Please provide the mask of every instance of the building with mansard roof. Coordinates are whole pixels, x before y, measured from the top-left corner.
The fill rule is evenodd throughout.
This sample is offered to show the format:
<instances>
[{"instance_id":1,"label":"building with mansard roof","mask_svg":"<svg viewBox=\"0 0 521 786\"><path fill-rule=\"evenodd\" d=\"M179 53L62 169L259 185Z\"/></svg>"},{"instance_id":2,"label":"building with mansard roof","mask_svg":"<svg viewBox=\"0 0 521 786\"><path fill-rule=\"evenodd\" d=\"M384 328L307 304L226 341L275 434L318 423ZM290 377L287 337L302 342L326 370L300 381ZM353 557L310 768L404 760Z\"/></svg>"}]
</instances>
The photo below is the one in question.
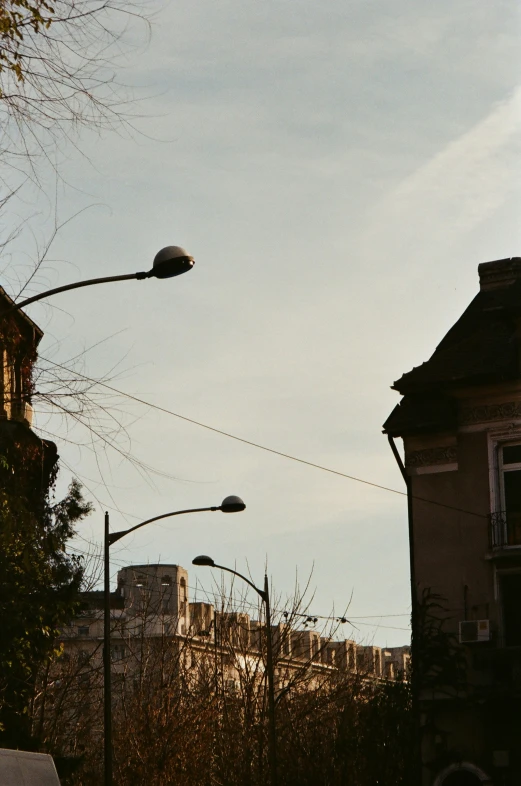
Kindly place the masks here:
<instances>
[{"instance_id":1,"label":"building with mansard roof","mask_svg":"<svg viewBox=\"0 0 521 786\"><path fill-rule=\"evenodd\" d=\"M402 397L383 427L391 440L403 439L404 469L410 500L411 567L418 608L416 632L419 685L423 786L470 786L482 783L509 785L521 783L521 523L521 258L509 258L478 265L480 290L428 360L404 374L392 386ZM429 624L440 633L436 642L445 644L434 658L431 638L424 633Z\"/></svg>"}]
</instances>

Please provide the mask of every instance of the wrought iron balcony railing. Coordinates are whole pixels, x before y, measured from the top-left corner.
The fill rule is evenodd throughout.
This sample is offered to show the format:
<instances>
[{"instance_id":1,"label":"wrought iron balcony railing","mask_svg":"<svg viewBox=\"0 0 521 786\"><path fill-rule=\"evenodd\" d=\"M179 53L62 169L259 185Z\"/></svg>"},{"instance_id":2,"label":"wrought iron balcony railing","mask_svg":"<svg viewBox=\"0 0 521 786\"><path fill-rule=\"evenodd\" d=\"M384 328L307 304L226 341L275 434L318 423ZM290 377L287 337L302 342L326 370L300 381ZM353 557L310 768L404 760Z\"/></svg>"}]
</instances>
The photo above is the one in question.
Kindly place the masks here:
<instances>
[{"instance_id":1,"label":"wrought iron balcony railing","mask_svg":"<svg viewBox=\"0 0 521 786\"><path fill-rule=\"evenodd\" d=\"M489 534L490 546L492 549L521 547L521 512L497 511L490 515L490 525Z\"/></svg>"}]
</instances>

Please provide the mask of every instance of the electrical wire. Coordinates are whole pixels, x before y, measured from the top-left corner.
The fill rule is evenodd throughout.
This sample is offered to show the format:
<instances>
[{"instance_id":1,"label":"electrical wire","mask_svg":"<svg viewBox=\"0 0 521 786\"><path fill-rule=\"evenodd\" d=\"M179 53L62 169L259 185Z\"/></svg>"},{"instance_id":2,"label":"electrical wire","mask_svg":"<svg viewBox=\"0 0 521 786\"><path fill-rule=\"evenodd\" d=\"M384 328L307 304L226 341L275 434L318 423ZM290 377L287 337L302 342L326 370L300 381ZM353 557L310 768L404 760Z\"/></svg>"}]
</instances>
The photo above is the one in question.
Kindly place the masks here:
<instances>
[{"instance_id":1,"label":"electrical wire","mask_svg":"<svg viewBox=\"0 0 521 786\"><path fill-rule=\"evenodd\" d=\"M310 467L394 494L407 497L407 493L375 482L364 479L294 456L290 454L246 439L175 412L159 405L153 404L133 395L120 390L108 384L91 378L45 358L46 362L58 367L63 368L88 382L98 385L137 403L164 413L184 421L246 445ZM414 500L473 516L488 519L487 515L475 511L471 511L416 495L411 495ZM39 393L33 393L35 397Z\"/></svg>"},{"instance_id":2,"label":"electrical wire","mask_svg":"<svg viewBox=\"0 0 521 786\"><path fill-rule=\"evenodd\" d=\"M386 629L409 631L410 628L385 625L363 621L369 619L383 619L407 616L411 613L395 614L367 615L348 616L324 615L294 611L288 612L284 609L272 608L274 613L293 618L298 617L306 620L307 623L315 623L320 620L326 623L333 623L348 624L354 627L361 625ZM218 605L217 600L222 599L217 591L208 591L199 586L187 585L187 589L197 592L203 592L207 598L214 597L214 606ZM246 607L257 611L260 603L253 603L241 598L240 604L242 608ZM111 559L111 565L116 565L120 568L131 568L134 566ZM83 556L90 556L90 553L73 547L74 552ZM148 574L151 578L157 575L155 571L150 571ZM140 573L147 575L146 569L140 568ZM118 575L114 574L110 577L113 581ZM356 620L356 625L351 624L351 620Z\"/></svg>"}]
</instances>

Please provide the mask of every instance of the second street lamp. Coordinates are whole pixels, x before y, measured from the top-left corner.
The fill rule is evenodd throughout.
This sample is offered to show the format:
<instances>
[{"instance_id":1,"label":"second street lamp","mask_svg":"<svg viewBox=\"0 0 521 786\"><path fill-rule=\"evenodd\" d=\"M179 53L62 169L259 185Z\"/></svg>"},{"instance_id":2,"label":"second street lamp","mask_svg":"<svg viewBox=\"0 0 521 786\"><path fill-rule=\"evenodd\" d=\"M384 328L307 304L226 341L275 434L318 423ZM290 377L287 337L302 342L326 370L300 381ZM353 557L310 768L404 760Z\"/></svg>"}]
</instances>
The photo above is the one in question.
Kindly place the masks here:
<instances>
[{"instance_id":1,"label":"second street lamp","mask_svg":"<svg viewBox=\"0 0 521 786\"><path fill-rule=\"evenodd\" d=\"M193 565L212 567L229 572L246 582L261 598L265 605L266 623L266 669L268 681L268 715L269 725L268 744L270 776L270 786L277 786L278 781L276 739L275 702L273 647L271 620L271 613L268 578L266 573L264 577L264 589L260 589L248 578L235 570L215 563L213 559L206 555L199 555L192 560Z\"/></svg>"},{"instance_id":2,"label":"second street lamp","mask_svg":"<svg viewBox=\"0 0 521 786\"><path fill-rule=\"evenodd\" d=\"M110 624L110 546L122 538L140 528L157 520L180 515L194 513L220 511L226 513L241 512L247 507L240 497L233 495L225 498L220 506L215 506L193 509L187 509L170 512L153 517L144 521L125 530L109 532L109 513L105 512L104 529L104 630L103 643L104 689L104 785L109 786L113 785L112 737L111 667L110 639L111 635Z\"/></svg>"}]
</instances>

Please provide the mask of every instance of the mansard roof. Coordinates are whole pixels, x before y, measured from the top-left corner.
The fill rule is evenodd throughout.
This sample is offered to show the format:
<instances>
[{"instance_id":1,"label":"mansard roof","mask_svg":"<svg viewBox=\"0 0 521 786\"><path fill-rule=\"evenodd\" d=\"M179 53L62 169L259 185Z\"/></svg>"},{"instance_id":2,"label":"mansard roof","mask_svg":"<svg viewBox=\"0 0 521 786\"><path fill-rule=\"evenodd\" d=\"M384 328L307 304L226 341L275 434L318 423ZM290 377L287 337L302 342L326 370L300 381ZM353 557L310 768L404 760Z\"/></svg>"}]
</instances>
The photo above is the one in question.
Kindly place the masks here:
<instances>
[{"instance_id":1,"label":"mansard roof","mask_svg":"<svg viewBox=\"0 0 521 786\"><path fill-rule=\"evenodd\" d=\"M385 432L397 435L416 431L435 430L455 424L456 408L450 393L457 387L499 383L517 379L521 376L519 360L521 312L521 258L509 258L479 265L481 289L465 311L439 344L430 359L403 375L393 385L404 397L384 425Z\"/></svg>"}]
</instances>

